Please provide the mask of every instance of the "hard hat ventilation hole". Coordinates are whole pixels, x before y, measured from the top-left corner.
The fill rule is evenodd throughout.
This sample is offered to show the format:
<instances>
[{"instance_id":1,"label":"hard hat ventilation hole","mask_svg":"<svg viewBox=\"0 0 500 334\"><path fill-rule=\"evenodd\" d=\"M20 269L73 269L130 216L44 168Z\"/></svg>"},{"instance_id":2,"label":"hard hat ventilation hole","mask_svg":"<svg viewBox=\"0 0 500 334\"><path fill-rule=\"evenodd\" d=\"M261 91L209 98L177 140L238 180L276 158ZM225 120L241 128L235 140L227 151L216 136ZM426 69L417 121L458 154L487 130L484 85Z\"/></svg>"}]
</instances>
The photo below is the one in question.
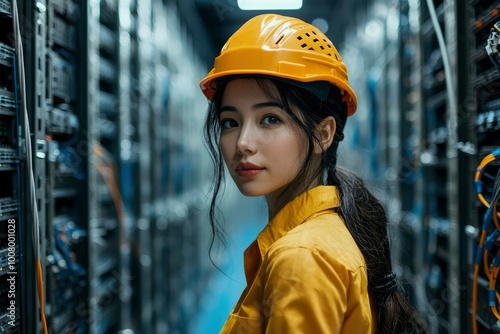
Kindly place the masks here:
<instances>
[{"instance_id":1,"label":"hard hat ventilation hole","mask_svg":"<svg viewBox=\"0 0 500 334\"><path fill-rule=\"evenodd\" d=\"M332 46L326 38L322 38L320 34L313 30L308 32L304 32L300 35L296 36L298 41L302 41L301 48L306 49L312 51L316 51L321 53L329 57L333 57L331 52ZM336 53L335 55L336 60L338 60ZM277 42L281 41L281 36ZM310 45L314 44L314 46Z\"/></svg>"},{"instance_id":2,"label":"hard hat ventilation hole","mask_svg":"<svg viewBox=\"0 0 500 334\"><path fill-rule=\"evenodd\" d=\"M284 35L282 35L276 40L275 44L278 45L284 37Z\"/></svg>"}]
</instances>

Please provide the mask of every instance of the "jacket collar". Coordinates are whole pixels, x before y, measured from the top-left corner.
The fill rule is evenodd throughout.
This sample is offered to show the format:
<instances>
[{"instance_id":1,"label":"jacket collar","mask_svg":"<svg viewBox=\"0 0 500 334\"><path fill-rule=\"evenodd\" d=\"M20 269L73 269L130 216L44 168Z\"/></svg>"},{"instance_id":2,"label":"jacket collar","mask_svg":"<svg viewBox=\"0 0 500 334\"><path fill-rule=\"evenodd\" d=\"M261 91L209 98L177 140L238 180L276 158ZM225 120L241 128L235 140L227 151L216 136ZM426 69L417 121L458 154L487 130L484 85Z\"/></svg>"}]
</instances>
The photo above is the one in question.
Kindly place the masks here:
<instances>
[{"instance_id":1,"label":"jacket collar","mask_svg":"<svg viewBox=\"0 0 500 334\"><path fill-rule=\"evenodd\" d=\"M340 202L337 191L336 186L319 186L305 192L285 205L257 237L257 241L262 259L271 245L294 228L307 220L313 215L321 211L333 209L340 206Z\"/></svg>"}]
</instances>

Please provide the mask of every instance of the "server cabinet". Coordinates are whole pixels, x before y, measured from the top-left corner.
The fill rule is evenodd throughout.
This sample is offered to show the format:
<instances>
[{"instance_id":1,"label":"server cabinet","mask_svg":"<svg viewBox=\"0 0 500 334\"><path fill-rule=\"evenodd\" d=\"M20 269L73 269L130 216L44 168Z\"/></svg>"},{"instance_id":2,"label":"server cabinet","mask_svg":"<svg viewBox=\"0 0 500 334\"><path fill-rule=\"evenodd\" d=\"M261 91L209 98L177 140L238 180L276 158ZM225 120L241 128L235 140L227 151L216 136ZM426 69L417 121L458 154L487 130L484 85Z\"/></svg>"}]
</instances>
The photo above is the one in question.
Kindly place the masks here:
<instances>
[{"instance_id":1,"label":"server cabinet","mask_svg":"<svg viewBox=\"0 0 500 334\"><path fill-rule=\"evenodd\" d=\"M2 309L0 316L0 329L6 333L21 333L26 327L26 314L29 310L22 305L33 296L27 296L26 291L27 286L22 279L27 269L23 257L25 253L22 243L25 233L27 208L21 201L24 185L21 181L26 171L26 156L21 153L20 146L23 142L24 137L21 125L26 120L22 112L22 105L19 96L18 53L16 43L20 38L14 26L14 20L20 15L13 16L13 9L10 1L1 1L0 6L0 24L2 33L0 35L0 175L0 181L3 185L0 196L0 267L0 302Z\"/></svg>"},{"instance_id":2,"label":"server cabinet","mask_svg":"<svg viewBox=\"0 0 500 334\"><path fill-rule=\"evenodd\" d=\"M196 47L176 6L163 1L109 0L57 0L12 2L3 0L0 4L0 175L3 187L0 193L0 232L8 239L1 239L0 303L5 306L15 300L13 326L7 324L9 313L0 313L0 331L7 333L112 333L134 331L144 333L189 332L189 320L195 313L200 294L210 272L202 259L208 255L200 245L200 235L209 231L202 218L207 203L202 199L211 181L206 162L210 159L202 144L201 131L206 102L198 87L198 80L206 71L200 63ZM17 270L15 299L9 298L9 275L5 270L11 261ZM16 230L15 247L9 250L9 232ZM24 47L23 57L15 44L18 40ZM19 29L15 28L16 17L20 20ZM36 285L41 287L39 300Z\"/></svg>"},{"instance_id":3,"label":"server cabinet","mask_svg":"<svg viewBox=\"0 0 500 334\"><path fill-rule=\"evenodd\" d=\"M470 181L470 190L466 199L470 203L465 213L469 220L463 224L464 232L471 238L467 249L468 281L468 330L474 333L496 333L499 329L498 302L493 298L498 292L498 286L491 280L496 264L493 260L498 244L494 236L497 227L488 227L488 222L494 218L488 218L486 203L490 203L493 208L494 185L498 186L500 165L496 159L486 165L481 162L500 148L499 110L500 106L500 72L494 64L496 53L489 57L486 46L491 45L495 51L494 41L490 39L494 24L500 21L500 6L497 2L479 1L466 1L462 4L467 18L463 29L467 30L465 42L468 63L462 63L462 67L468 76L468 84L460 86L463 92L460 106L465 118L461 125L460 134L474 145L476 155L463 161L464 173ZM484 244L480 237L482 233L486 233L486 240L493 240ZM484 201L480 201L479 196L484 197Z\"/></svg>"}]
</instances>

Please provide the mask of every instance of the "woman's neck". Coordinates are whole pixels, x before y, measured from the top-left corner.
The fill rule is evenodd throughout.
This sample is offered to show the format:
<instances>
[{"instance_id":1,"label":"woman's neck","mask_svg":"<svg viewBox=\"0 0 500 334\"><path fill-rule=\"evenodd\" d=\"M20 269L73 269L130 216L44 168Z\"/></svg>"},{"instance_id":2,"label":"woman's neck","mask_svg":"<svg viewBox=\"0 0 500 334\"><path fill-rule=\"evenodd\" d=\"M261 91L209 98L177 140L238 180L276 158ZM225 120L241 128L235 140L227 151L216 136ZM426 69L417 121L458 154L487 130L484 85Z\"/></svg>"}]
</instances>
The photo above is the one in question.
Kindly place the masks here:
<instances>
[{"instance_id":1,"label":"woman's neck","mask_svg":"<svg viewBox=\"0 0 500 334\"><path fill-rule=\"evenodd\" d=\"M303 193L318 186L322 184L322 183L319 179L314 182L312 182L307 186L301 188L300 187L301 191L296 191L287 187L266 196L266 200L268 208L268 218L270 222L285 205Z\"/></svg>"}]
</instances>

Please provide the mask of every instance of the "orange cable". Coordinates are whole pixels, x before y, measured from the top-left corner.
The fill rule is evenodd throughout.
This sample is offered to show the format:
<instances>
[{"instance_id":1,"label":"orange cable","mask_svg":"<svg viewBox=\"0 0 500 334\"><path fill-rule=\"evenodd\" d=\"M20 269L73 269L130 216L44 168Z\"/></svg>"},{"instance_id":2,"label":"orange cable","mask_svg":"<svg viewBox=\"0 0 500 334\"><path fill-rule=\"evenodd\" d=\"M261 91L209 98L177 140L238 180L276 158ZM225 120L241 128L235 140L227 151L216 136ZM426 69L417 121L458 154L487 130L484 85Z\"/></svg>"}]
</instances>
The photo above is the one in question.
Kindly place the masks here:
<instances>
[{"instance_id":1,"label":"orange cable","mask_svg":"<svg viewBox=\"0 0 500 334\"><path fill-rule=\"evenodd\" d=\"M477 313L477 290L479 271L479 265L477 262L474 266L473 286L472 287L472 314L473 334L477 334L477 321L476 317ZM487 230L482 230L480 238L479 243L481 250L485 242L487 234Z\"/></svg>"},{"instance_id":2,"label":"orange cable","mask_svg":"<svg viewBox=\"0 0 500 334\"><path fill-rule=\"evenodd\" d=\"M478 334L477 321L477 303L478 287L479 265L475 263L474 268L473 284L472 289L472 326L473 334Z\"/></svg>"},{"instance_id":3,"label":"orange cable","mask_svg":"<svg viewBox=\"0 0 500 334\"><path fill-rule=\"evenodd\" d=\"M489 287L490 291L496 290L496 283L499 271L500 271L500 267L495 267L491 269L489 279ZM497 216L497 211L496 209L498 204L499 198L497 197L491 205L493 210L492 217L494 221L495 225L498 229L499 224ZM496 305L497 304L490 306L490 308L494 316L499 320L500 320L500 314ZM494 291L498 302L500 302L499 294L498 291ZM500 249L499 252L500 254Z\"/></svg>"},{"instance_id":4,"label":"orange cable","mask_svg":"<svg viewBox=\"0 0 500 334\"><path fill-rule=\"evenodd\" d=\"M490 273L490 269L491 271L490 265L488 261L488 253L490 253L486 250L484 250L483 259L483 267L485 274L489 280L491 276Z\"/></svg>"},{"instance_id":5,"label":"orange cable","mask_svg":"<svg viewBox=\"0 0 500 334\"><path fill-rule=\"evenodd\" d=\"M37 258L37 282L38 294L40 306L40 314L43 327L43 332L44 334L48 334L48 329L45 316L44 305L44 297L43 280L42 269L41 260Z\"/></svg>"},{"instance_id":6,"label":"orange cable","mask_svg":"<svg viewBox=\"0 0 500 334\"><path fill-rule=\"evenodd\" d=\"M121 220L122 215L121 202L121 196L118 187L114 178L114 177L107 175L107 170L105 169L110 168L96 162L96 166L98 170L103 177L103 178L107 185L110 190L113 200L117 214L119 220Z\"/></svg>"},{"instance_id":7,"label":"orange cable","mask_svg":"<svg viewBox=\"0 0 500 334\"><path fill-rule=\"evenodd\" d=\"M496 282L499 271L500 271L500 267L495 267L492 271L492 277L490 280L489 288L491 290L495 289ZM489 308L491 308L492 312L497 319L500 320L500 315L496 306L497 305L493 305Z\"/></svg>"},{"instance_id":8,"label":"orange cable","mask_svg":"<svg viewBox=\"0 0 500 334\"><path fill-rule=\"evenodd\" d=\"M475 262L474 269L472 292L472 326L473 334L478 334L477 319L477 302L478 290L479 264ZM490 270L487 257L489 253L485 250L483 256L483 262L485 274L489 279L490 290L495 289L498 273L500 269L498 266ZM482 182L481 177L483 174L483 169L490 163L498 159L491 153L484 157L478 166L473 179L477 182ZM492 215L494 223L497 229L500 230L500 224L498 220L498 215L500 214L497 210L498 198L491 204L494 205ZM487 231L483 229L481 233L479 244L479 249L483 248L486 239ZM486 199L481 192L477 192L477 195L482 204L489 208L490 204ZM495 304L491 308L491 309L496 318L500 320L500 315ZM500 296L498 292L495 292L496 298L500 304Z\"/></svg>"},{"instance_id":9,"label":"orange cable","mask_svg":"<svg viewBox=\"0 0 500 334\"><path fill-rule=\"evenodd\" d=\"M126 244L125 235L125 228L123 225L123 214L122 210L123 202L121 194L118 185L116 181L116 177L117 173L116 166L113 161L106 152L105 148L98 144L94 144L93 149L94 153L104 162L95 161L95 165L97 169L103 178L107 186L110 191L118 218L118 222L121 228L120 235L120 245ZM106 170L106 169L110 169L110 173Z\"/></svg>"},{"instance_id":10,"label":"orange cable","mask_svg":"<svg viewBox=\"0 0 500 334\"><path fill-rule=\"evenodd\" d=\"M498 159L491 153L486 156L483 159L477 167L474 179L476 181L481 181L482 172L484 168L485 167L490 163ZM482 193L477 193L477 195L482 204L486 206L488 209L490 206L490 202L489 204ZM498 213L496 214L500 216L500 213L496 212Z\"/></svg>"}]
</instances>

